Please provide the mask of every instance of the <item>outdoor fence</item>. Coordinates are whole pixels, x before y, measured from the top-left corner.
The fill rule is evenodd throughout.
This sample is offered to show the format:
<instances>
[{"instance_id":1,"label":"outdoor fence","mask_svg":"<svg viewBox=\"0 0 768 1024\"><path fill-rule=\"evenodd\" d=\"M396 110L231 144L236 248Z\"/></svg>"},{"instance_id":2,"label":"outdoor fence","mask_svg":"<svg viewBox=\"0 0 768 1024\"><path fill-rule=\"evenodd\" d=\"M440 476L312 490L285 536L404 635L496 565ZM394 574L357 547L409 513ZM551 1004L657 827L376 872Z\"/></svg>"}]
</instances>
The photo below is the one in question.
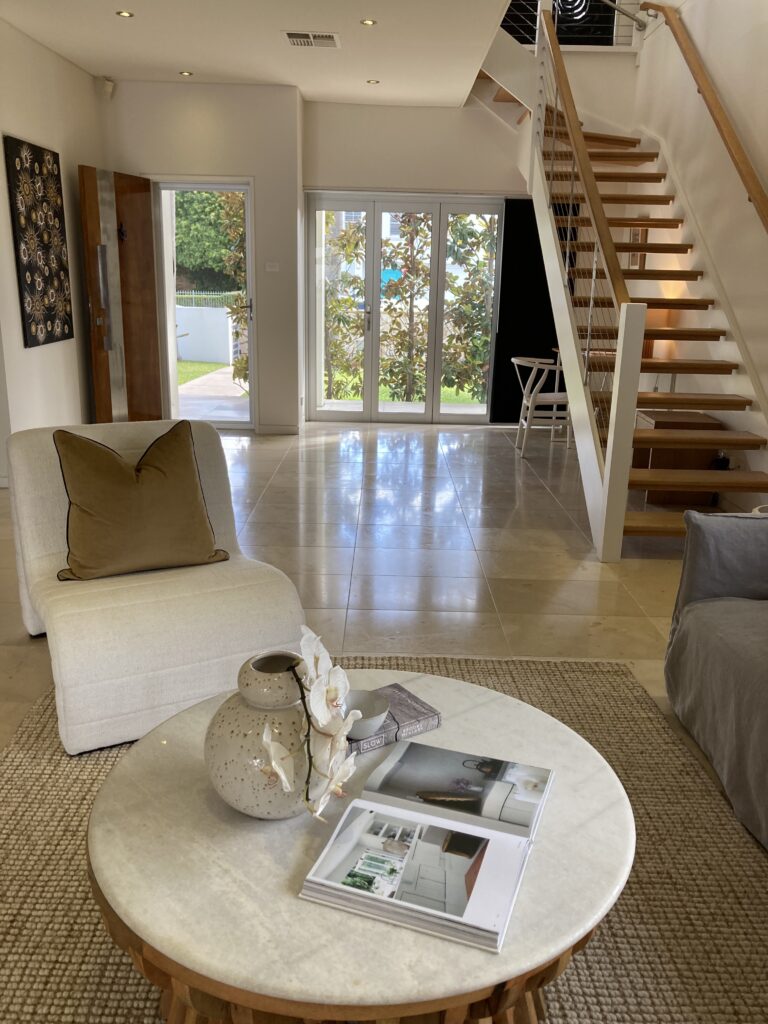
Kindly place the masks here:
<instances>
[{"instance_id":1,"label":"outdoor fence","mask_svg":"<svg viewBox=\"0 0 768 1024\"><path fill-rule=\"evenodd\" d=\"M193 290L189 291L176 291L176 305L185 307L202 308L225 308L243 301L243 293L239 291L214 291Z\"/></svg>"}]
</instances>

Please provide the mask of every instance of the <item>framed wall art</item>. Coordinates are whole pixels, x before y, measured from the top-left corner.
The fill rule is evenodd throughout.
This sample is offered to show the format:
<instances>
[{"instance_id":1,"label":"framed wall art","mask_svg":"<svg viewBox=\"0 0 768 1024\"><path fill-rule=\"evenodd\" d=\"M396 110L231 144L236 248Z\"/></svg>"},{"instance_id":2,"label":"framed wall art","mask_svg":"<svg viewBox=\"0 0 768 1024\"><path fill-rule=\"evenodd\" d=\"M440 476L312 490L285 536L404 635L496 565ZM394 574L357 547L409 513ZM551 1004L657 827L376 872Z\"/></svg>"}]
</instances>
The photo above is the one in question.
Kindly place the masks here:
<instances>
[{"instance_id":1,"label":"framed wall art","mask_svg":"<svg viewBox=\"0 0 768 1024\"><path fill-rule=\"evenodd\" d=\"M59 155L55 152L9 136L3 136L15 256L23 329L24 346L29 348L73 337L72 302Z\"/></svg>"}]
</instances>

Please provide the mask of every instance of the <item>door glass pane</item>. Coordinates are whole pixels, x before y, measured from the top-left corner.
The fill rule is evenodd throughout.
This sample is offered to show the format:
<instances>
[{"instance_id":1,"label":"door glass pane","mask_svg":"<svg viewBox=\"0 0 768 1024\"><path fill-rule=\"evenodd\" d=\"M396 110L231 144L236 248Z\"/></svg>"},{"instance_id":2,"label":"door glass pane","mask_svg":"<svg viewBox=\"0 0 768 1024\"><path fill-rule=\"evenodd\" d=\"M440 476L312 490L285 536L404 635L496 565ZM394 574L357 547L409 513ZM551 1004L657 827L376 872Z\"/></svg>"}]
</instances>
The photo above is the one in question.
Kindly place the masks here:
<instances>
[{"instance_id":1,"label":"door glass pane","mask_svg":"<svg viewBox=\"0 0 768 1024\"><path fill-rule=\"evenodd\" d=\"M344 210L319 210L316 214L316 292L315 297L317 410L363 412L363 378L366 313L365 299L366 215L364 211Z\"/></svg>"},{"instance_id":2,"label":"door glass pane","mask_svg":"<svg viewBox=\"0 0 768 1024\"><path fill-rule=\"evenodd\" d=\"M250 423L249 386L249 329L250 309L247 292L245 191L184 190L175 192L173 211L175 250L175 286L176 358L175 379L170 383L178 389L178 412L181 417L219 422Z\"/></svg>"},{"instance_id":3,"label":"door glass pane","mask_svg":"<svg viewBox=\"0 0 768 1024\"><path fill-rule=\"evenodd\" d=\"M409 212L383 212L381 218L381 296L379 334L379 365L378 400L380 412L393 413L423 414L426 409L432 231L432 214L420 211Z\"/></svg>"},{"instance_id":4,"label":"door glass pane","mask_svg":"<svg viewBox=\"0 0 768 1024\"><path fill-rule=\"evenodd\" d=\"M447 219L447 237L442 340L440 413L482 416L486 415L497 253L498 213L450 213Z\"/></svg>"}]
</instances>

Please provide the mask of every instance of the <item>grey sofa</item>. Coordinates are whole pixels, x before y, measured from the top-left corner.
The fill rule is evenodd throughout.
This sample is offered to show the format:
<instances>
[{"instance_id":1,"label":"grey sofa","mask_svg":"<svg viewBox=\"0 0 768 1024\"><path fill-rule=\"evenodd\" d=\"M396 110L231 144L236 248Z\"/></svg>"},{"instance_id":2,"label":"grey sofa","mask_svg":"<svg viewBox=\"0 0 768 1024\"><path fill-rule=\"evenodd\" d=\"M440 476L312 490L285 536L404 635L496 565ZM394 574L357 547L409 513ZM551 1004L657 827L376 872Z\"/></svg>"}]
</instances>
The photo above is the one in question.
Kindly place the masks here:
<instances>
[{"instance_id":1,"label":"grey sofa","mask_svg":"<svg viewBox=\"0 0 768 1024\"><path fill-rule=\"evenodd\" d=\"M682 573L665 664L666 687L675 712L711 762L738 817L763 845L768 847L768 517L739 514L708 515L689 511L685 515L687 534Z\"/></svg>"}]
</instances>

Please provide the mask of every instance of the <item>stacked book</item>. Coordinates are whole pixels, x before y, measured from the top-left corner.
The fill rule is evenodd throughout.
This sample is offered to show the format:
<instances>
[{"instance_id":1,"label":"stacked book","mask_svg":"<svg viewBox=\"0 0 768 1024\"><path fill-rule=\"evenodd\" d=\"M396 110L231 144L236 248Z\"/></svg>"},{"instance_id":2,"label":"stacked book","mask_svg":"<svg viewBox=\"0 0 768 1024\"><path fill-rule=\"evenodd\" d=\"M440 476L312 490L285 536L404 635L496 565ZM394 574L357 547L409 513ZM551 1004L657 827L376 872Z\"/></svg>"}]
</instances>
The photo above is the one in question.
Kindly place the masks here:
<instances>
[{"instance_id":1,"label":"stacked book","mask_svg":"<svg viewBox=\"0 0 768 1024\"><path fill-rule=\"evenodd\" d=\"M551 770L412 742L398 742L389 756L369 777L361 797L352 801L304 883L301 897L376 919L401 925L496 952L500 951L552 775Z\"/></svg>"}]
</instances>

